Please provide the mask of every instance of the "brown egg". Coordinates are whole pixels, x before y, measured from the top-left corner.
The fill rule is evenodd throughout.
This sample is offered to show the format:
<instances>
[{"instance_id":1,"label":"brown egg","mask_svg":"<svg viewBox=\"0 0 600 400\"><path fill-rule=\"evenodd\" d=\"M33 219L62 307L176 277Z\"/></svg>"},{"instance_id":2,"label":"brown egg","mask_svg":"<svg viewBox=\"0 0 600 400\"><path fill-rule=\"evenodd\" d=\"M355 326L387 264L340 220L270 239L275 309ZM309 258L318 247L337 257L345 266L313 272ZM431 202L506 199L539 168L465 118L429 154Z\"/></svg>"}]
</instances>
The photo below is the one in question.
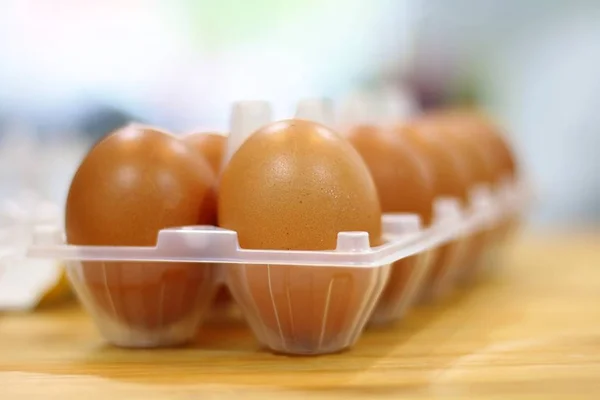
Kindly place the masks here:
<instances>
[{"instance_id":1,"label":"brown egg","mask_svg":"<svg viewBox=\"0 0 600 400\"><path fill-rule=\"evenodd\" d=\"M455 198L460 201L462 205L466 206L469 201L469 190L474 178L474 174L470 173L463 159L449 148L441 137L435 133L436 127L426 122L418 121L412 122L414 123L402 125L397 128L398 135L408 142L419 151L421 156L425 159L430 166L434 177L434 191L436 196L446 196Z\"/></svg>"},{"instance_id":2,"label":"brown egg","mask_svg":"<svg viewBox=\"0 0 600 400\"><path fill-rule=\"evenodd\" d=\"M68 243L77 245L152 246L156 244L158 231L164 228L200 224L214 224L216 220L216 196L214 191L215 177L205 160L193 149L175 137L152 128L130 125L114 132L94 146L81 163L71 183L66 206L66 233ZM204 264L145 262L86 262L71 275L105 336L115 344L127 346L150 346L174 344L191 338L206 306L213 297L215 273L213 266Z\"/></svg>"},{"instance_id":3,"label":"brown egg","mask_svg":"<svg viewBox=\"0 0 600 400\"><path fill-rule=\"evenodd\" d=\"M442 117L455 123L465 127L463 134L468 135L474 140L481 141L486 148L487 154L495 160L497 179L507 176L511 178L517 177L519 168L512 147L496 125L484 114L476 110L461 109L449 110L444 113Z\"/></svg>"},{"instance_id":4,"label":"brown egg","mask_svg":"<svg viewBox=\"0 0 600 400\"><path fill-rule=\"evenodd\" d=\"M419 150L421 154L431 167L434 177L435 188L434 192L436 196L452 197L460 201L462 207L467 207L469 202L469 190L473 180L473 174L470 174L464 162L459 156L449 149L445 142L435 132L436 126L426 121L415 121L408 125L402 125L397 128L397 133ZM424 285L422 298L432 300L445 294L451 289L453 281L463 260L464 239L460 238L444 245L439 248Z\"/></svg>"},{"instance_id":5,"label":"brown egg","mask_svg":"<svg viewBox=\"0 0 600 400\"><path fill-rule=\"evenodd\" d=\"M472 141L480 143L480 145L485 151L486 156L490 159L494 161L494 181L498 188L507 179L515 181L519 178L517 162L512 149L493 122L483 114L474 110L455 110L450 113L449 117L454 119L455 123L465 127L463 134L469 137ZM490 233L489 243L493 246L499 246L503 244L517 228L520 224L519 215L514 215L506 218Z\"/></svg>"},{"instance_id":6,"label":"brown egg","mask_svg":"<svg viewBox=\"0 0 600 400\"><path fill-rule=\"evenodd\" d=\"M270 124L251 135L236 152L223 172L219 195L219 226L237 231L240 247L248 249L298 250L332 250L336 248L338 232L364 231L369 233L371 246L381 245L381 211L374 182L360 156L346 140L324 126L304 120L287 120ZM233 295L246 312L249 322L260 341L276 351L288 353L316 354L339 351L353 344L366 322L387 277L388 268L358 268L269 265L241 265L229 269L228 283Z\"/></svg>"},{"instance_id":7,"label":"brown egg","mask_svg":"<svg viewBox=\"0 0 600 400\"><path fill-rule=\"evenodd\" d=\"M424 161L421 154L406 141L401 139L391 131L372 125L359 125L348 131L348 137L350 141L360 154L368 167L375 182L381 204L382 212L387 213L414 213L420 216L425 226L431 225L433 219L434 179L430 166ZM374 323L387 323L400 317L407 310L399 304L408 304L404 299L408 294L409 284L413 275L419 272L414 268L418 266L419 256L412 256L398 261L393 265L389 280L372 317Z\"/></svg>"},{"instance_id":8,"label":"brown egg","mask_svg":"<svg viewBox=\"0 0 600 400\"><path fill-rule=\"evenodd\" d=\"M422 155L406 141L401 139L391 131L387 131L373 125L362 125L356 127L349 132L348 139L363 158L373 177L381 204L382 212L397 212L414 213L420 215L425 226L431 224L433 218L434 178L430 166L423 159Z\"/></svg>"},{"instance_id":9,"label":"brown egg","mask_svg":"<svg viewBox=\"0 0 600 400\"><path fill-rule=\"evenodd\" d=\"M438 131L449 146L457 151L473 173L474 183L477 184L487 185L493 188L497 183L497 174L498 162L494 157L489 157L486 143L480 140L474 140L468 125L451 121L442 121Z\"/></svg>"},{"instance_id":10,"label":"brown egg","mask_svg":"<svg viewBox=\"0 0 600 400\"><path fill-rule=\"evenodd\" d=\"M218 133L205 132L207 133L195 133L184 136L183 140L199 151L206 159L209 163L214 173L217 174L221 171L223 159L227 143L227 137Z\"/></svg>"},{"instance_id":11,"label":"brown egg","mask_svg":"<svg viewBox=\"0 0 600 400\"><path fill-rule=\"evenodd\" d=\"M472 128L465 119L459 118L452 114L439 114L431 119L438 126L435 130L449 147L463 159L473 178L471 187L478 185L485 185L493 189L498 188L498 160L489 154L487 145L485 141L473 139ZM460 274L463 280L467 277L472 277L482 261L482 257L487 246L493 238L494 234L492 230L484 230L470 237L467 247L465 261Z\"/></svg>"}]
</instances>

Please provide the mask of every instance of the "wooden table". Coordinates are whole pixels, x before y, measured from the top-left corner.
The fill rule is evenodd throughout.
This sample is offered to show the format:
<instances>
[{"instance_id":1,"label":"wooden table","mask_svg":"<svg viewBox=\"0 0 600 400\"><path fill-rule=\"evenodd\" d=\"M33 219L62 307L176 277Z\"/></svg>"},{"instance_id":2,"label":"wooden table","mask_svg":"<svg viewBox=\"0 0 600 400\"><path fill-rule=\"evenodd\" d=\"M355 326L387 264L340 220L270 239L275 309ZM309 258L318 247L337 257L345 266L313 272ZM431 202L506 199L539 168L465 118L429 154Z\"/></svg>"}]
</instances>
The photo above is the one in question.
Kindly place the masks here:
<instances>
[{"instance_id":1,"label":"wooden table","mask_svg":"<svg viewBox=\"0 0 600 400\"><path fill-rule=\"evenodd\" d=\"M76 307L27 315L4 315L0 317L0 399L145 399L282 398L388 398L524 399L583 398L600 399L600 234L563 234L559 236L524 236L511 250L504 269L469 291L458 293L442 305L425 307L415 311L402 323L392 329L366 332L356 348L344 354L312 358L294 358L272 355L259 349L246 327L233 324L222 326L216 322L207 327L196 345L186 349L146 351L130 351L113 348L103 343L86 315Z\"/></svg>"}]
</instances>

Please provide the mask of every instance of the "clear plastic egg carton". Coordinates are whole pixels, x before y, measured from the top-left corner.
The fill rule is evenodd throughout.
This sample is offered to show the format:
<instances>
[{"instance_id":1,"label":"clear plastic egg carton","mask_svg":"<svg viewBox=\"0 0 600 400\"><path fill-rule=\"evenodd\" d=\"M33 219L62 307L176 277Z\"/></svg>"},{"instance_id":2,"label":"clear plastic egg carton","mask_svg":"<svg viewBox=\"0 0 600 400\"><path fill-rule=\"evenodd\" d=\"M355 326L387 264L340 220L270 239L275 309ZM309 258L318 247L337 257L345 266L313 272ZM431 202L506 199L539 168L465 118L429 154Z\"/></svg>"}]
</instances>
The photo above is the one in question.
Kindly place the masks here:
<instances>
[{"instance_id":1,"label":"clear plastic egg carton","mask_svg":"<svg viewBox=\"0 0 600 400\"><path fill-rule=\"evenodd\" d=\"M454 199L439 199L436 203L436 221L431 228L423 230L418 215L406 214L383 215L384 244L370 249L367 232L339 232L335 251L278 251L241 249L238 243L236 232L212 226L193 226L160 230L155 247L76 246L65 244L61 230L49 226L36 229L29 252L30 257L65 260L69 277L81 300L105 338L115 345L126 347L157 347L183 344L195 337L219 286L225 283L243 312L259 342L274 351L289 354L322 354L340 351L353 345L369 322L380 324L399 320L414 302L423 288L424 279L440 247L456 239L467 240L476 233L498 227L518 213L521 201L517 190L507 190L504 196L491 196L484 190L475 191L472 210L460 210ZM446 281L451 283L462 267L460 253L446 273Z\"/></svg>"}]
</instances>

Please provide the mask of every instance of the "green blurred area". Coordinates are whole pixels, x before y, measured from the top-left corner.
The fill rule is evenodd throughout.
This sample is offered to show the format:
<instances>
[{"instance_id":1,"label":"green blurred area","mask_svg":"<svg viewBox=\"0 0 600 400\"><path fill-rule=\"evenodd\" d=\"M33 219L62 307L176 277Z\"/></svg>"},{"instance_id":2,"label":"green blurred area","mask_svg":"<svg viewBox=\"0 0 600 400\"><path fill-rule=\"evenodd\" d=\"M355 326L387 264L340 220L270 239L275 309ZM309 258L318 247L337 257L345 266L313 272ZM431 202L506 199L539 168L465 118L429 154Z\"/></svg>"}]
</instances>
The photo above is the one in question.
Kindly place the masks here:
<instances>
[{"instance_id":1,"label":"green blurred area","mask_svg":"<svg viewBox=\"0 0 600 400\"><path fill-rule=\"evenodd\" d=\"M182 0L182 11L191 23L192 42L210 49L216 48L251 40L268 34L275 22L279 23L286 19L310 16L317 8L321 7L326 3L339 0L300 0L292 1L270 0L254 0L250 1L238 0Z\"/></svg>"}]
</instances>

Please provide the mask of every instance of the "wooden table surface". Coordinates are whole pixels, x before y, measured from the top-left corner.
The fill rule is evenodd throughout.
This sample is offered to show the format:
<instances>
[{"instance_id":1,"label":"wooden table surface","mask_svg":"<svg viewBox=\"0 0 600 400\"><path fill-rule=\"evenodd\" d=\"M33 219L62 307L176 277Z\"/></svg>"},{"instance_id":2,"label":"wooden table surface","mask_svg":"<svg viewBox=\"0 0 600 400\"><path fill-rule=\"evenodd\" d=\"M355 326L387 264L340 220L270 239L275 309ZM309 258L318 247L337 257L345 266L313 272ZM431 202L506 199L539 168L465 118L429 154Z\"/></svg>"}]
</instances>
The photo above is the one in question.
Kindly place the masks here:
<instances>
[{"instance_id":1,"label":"wooden table surface","mask_svg":"<svg viewBox=\"0 0 600 400\"><path fill-rule=\"evenodd\" d=\"M355 398L381 398L531 399L576 398L600 399L600 234L572 234L557 235L525 235L511 248L503 269L471 290L458 293L442 305L422 307L393 329L366 332L355 349L343 354L310 358L277 356L260 350L248 330L238 324L212 322L192 348L154 351L117 349L104 344L85 314L76 307L25 315L0 315L0 399L54 398L67 399L176 399Z\"/></svg>"}]
</instances>

